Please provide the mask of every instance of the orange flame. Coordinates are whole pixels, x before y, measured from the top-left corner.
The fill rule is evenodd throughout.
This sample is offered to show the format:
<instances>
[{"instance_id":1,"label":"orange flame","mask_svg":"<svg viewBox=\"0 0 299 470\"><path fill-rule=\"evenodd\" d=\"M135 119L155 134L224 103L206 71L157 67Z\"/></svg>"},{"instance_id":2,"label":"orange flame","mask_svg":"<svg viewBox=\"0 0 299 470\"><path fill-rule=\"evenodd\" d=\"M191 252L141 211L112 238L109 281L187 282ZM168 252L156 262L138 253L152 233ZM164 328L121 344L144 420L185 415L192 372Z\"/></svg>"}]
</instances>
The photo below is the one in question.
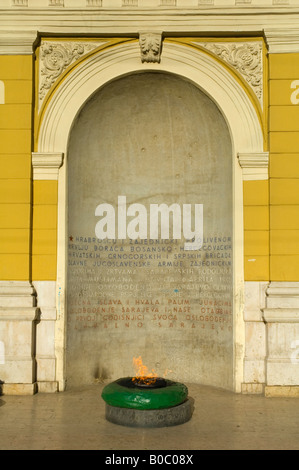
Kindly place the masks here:
<instances>
[{"instance_id":1,"label":"orange flame","mask_svg":"<svg viewBox=\"0 0 299 470\"><path fill-rule=\"evenodd\" d=\"M137 357L139 358L133 358L133 364L135 368L135 375L132 379L133 382L136 383L148 385L153 384L156 382L158 375L153 368L151 372L150 373L146 365L143 364L141 356Z\"/></svg>"}]
</instances>

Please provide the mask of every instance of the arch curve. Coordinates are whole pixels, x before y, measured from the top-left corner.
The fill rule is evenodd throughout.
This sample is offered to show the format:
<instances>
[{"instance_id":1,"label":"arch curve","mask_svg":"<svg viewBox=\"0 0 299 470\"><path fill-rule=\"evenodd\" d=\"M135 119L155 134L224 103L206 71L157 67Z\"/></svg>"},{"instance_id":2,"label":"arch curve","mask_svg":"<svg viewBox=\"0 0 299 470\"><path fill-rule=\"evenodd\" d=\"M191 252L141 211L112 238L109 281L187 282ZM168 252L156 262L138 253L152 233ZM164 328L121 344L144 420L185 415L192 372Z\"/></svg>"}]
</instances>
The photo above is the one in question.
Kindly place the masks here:
<instances>
[{"instance_id":1,"label":"arch curve","mask_svg":"<svg viewBox=\"0 0 299 470\"><path fill-rule=\"evenodd\" d=\"M234 339L238 353L234 361L234 376L235 390L240 392L243 374L244 335L243 314L244 282L243 259L243 200L242 171L236 157L238 153L258 153L264 150L263 132L258 114L247 92L226 68L212 56L198 49L172 42L164 42L161 64L141 63L138 41L122 44L96 52L72 68L52 93L41 117L35 151L42 153L67 153L69 136L76 117L84 105L95 92L108 83L127 75L154 71L172 74L189 81L199 88L215 102L226 121L230 134L233 151L233 206L234 221L233 225L234 291ZM57 304L59 308L59 317L56 323L56 335L55 342L57 362L57 379L60 384L59 388L63 391L65 384L65 363L64 358L65 342L66 300L64 295L66 287L67 225L66 164L59 170L58 201L58 208L57 297Z\"/></svg>"},{"instance_id":2,"label":"arch curve","mask_svg":"<svg viewBox=\"0 0 299 470\"><path fill-rule=\"evenodd\" d=\"M172 73L190 81L201 89L217 104L226 120L231 134L234 152L245 153L263 152L263 134L260 121L252 102L244 89L234 78L219 62L209 55L201 51L178 44L166 42L163 47L163 56L160 64L141 64L139 47L137 43L122 44L116 47L98 52L88 58L73 69L54 92L45 110L40 124L37 142L37 152L66 152L69 133L76 116L84 104L100 87L113 80L129 74L147 71L155 71Z\"/></svg>"}]
</instances>

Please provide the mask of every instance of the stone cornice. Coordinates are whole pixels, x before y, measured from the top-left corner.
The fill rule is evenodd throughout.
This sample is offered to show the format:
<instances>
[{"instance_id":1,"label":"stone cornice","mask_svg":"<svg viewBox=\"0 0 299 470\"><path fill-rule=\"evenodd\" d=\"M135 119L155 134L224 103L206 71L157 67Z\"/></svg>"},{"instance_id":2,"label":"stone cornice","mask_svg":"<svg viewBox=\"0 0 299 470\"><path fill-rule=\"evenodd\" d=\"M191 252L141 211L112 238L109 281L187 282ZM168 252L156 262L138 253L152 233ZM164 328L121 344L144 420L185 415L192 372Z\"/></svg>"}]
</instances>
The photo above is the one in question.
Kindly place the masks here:
<instances>
[{"instance_id":1,"label":"stone cornice","mask_svg":"<svg viewBox=\"0 0 299 470\"><path fill-rule=\"evenodd\" d=\"M32 156L33 178L35 180L58 180L59 169L63 162L63 153L34 153L33 151Z\"/></svg>"},{"instance_id":2,"label":"stone cornice","mask_svg":"<svg viewBox=\"0 0 299 470\"><path fill-rule=\"evenodd\" d=\"M299 52L299 28L290 30L286 29L270 29L266 28L264 32L269 53L278 53L295 52Z\"/></svg>"},{"instance_id":3,"label":"stone cornice","mask_svg":"<svg viewBox=\"0 0 299 470\"><path fill-rule=\"evenodd\" d=\"M275 308L277 309L271 308L273 309L262 309L263 314L263 318L266 324L267 323L298 323L299 321L299 309L293 308L284 309L282 308Z\"/></svg>"},{"instance_id":4,"label":"stone cornice","mask_svg":"<svg viewBox=\"0 0 299 470\"><path fill-rule=\"evenodd\" d=\"M137 39L139 31L163 32L164 37L170 36L175 32L180 33L184 36L200 37L211 36L221 33L221 37L243 34L265 36L269 52L299 52L299 7L236 7L232 6L223 8L215 7L203 8L199 7L186 9L178 7L174 8L106 8L34 8L26 7L0 8L0 54L31 54L33 45L39 35L44 36L58 35L63 36L73 36L77 35L98 37L104 35L111 36L127 34L131 36L135 34Z\"/></svg>"},{"instance_id":5,"label":"stone cornice","mask_svg":"<svg viewBox=\"0 0 299 470\"><path fill-rule=\"evenodd\" d=\"M186 9L178 7L174 9L158 8L140 8L134 9L116 8L112 9L66 8L20 8L0 9L0 29L12 31L34 29L47 33L56 32L63 34L82 33L89 34L130 33L142 30L151 31L155 30L169 32L176 31L193 32L200 31L201 35L206 31L246 32L279 31L289 35L295 28L298 32L299 8L274 8L254 7L238 8L229 6L224 8L200 8Z\"/></svg>"},{"instance_id":6,"label":"stone cornice","mask_svg":"<svg viewBox=\"0 0 299 470\"><path fill-rule=\"evenodd\" d=\"M243 171L243 180L264 180L268 179L269 154L267 151L262 153L251 154L247 153L239 153L238 156L239 163Z\"/></svg>"},{"instance_id":7,"label":"stone cornice","mask_svg":"<svg viewBox=\"0 0 299 470\"><path fill-rule=\"evenodd\" d=\"M8 54L12 55L19 54L33 54L33 46L36 39L38 35L37 30L27 30L9 31L0 29L0 54Z\"/></svg>"}]
</instances>

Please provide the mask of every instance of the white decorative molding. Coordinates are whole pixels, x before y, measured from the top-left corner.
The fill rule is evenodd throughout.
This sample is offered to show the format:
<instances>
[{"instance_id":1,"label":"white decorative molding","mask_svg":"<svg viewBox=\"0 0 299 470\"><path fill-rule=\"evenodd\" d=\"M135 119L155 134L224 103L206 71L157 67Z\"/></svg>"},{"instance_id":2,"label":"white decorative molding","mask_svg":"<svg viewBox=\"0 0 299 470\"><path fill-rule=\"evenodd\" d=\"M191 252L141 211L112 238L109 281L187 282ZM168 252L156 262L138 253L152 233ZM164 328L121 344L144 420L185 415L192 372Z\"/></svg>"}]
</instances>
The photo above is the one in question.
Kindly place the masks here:
<instances>
[{"instance_id":1,"label":"white decorative molding","mask_svg":"<svg viewBox=\"0 0 299 470\"><path fill-rule=\"evenodd\" d=\"M102 0L86 0L86 6L89 7L102 7Z\"/></svg>"},{"instance_id":2,"label":"white decorative molding","mask_svg":"<svg viewBox=\"0 0 299 470\"><path fill-rule=\"evenodd\" d=\"M0 281L0 303L1 307L5 308L14 307L35 307L36 303L36 293L34 288L29 281Z\"/></svg>"},{"instance_id":3,"label":"white decorative molding","mask_svg":"<svg viewBox=\"0 0 299 470\"><path fill-rule=\"evenodd\" d=\"M133 7L138 6L138 0L122 0L122 6L126 7L127 6L131 6L129 7L135 6Z\"/></svg>"},{"instance_id":4,"label":"white decorative molding","mask_svg":"<svg viewBox=\"0 0 299 470\"><path fill-rule=\"evenodd\" d=\"M33 54L33 45L37 37L37 31L27 30L29 31L9 31L0 29L0 55L6 55Z\"/></svg>"},{"instance_id":5,"label":"white decorative molding","mask_svg":"<svg viewBox=\"0 0 299 470\"><path fill-rule=\"evenodd\" d=\"M58 180L59 169L63 162L63 153L36 153L32 152L33 180Z\"/></svg>"},{"instance_id":6,"label":"white decorative molding","mask_svg":"<svg viewBox=\"0 0 299 470\"><path fill-rule=\"evenodd\" d=\"M161 59L162 43L162 33L156 32L140 32L139 36L139 40L141 53L141 59L142 63L146 62L147 63L160 63Z\"/></svg>"},{"instance_id":7,"label":"white decorative molding","mask_svg":"<svg viewBox=\"0 0 299 470\"><path fill-rule=\"evenodd\" d=\"M3 394L33 394L36 390L36 382L35 371L36 367L35 358L35 339L36 325L40 317L40 312L38 307L36 307L36 291L29 281L0 281L0 341L5 354L1 359L0 366L0 377L3 382L2 388Z\"/></svg>"},{"instance_id":8,"label":"white decorative molding","mask_svg":"<svg viewBox=\"0 0 299 470\"><path fill-rule=\"evenodd\" d=\"M58 42L42 41L40 48L39 80L39 107L40 107L46 94L58 78L64 71L67 67L75 62L89 52L103 43L101 42L63 42L65 41Z\"/></svg>"},{"instance_id":9,"label":"white decorative molding","mask_svg":"<svg viewBox=\"0 0 299 470\"><path fill-rule=\"evenodd\" d=\"M28 0L12 0L12 6L15 6L28 7Z\"/></svg>"},{"instance_id":10,"label":"white decorative molding","mask_svg":"<svg viewBox=\"0 0 299 470\"><path fill-rule=\"evenodd\" d=\"M176 6L177 2L177 0L161 0L161 6Z\"/></svg>"},{"instance_id":11,"label":"white decorative molding","mask_svg":"<svg viewBox=\"0 0 299 470\"><path fill-rule=\"evenodd\" d=\"M63 7L64 7L64 0L49 0L49 6L53 6L58 7L56 6Z\"/></svg>"},{"instance_id":12,"label":"white decorative molding","mask_svg":"<svg viewBox=\"0 0 299 470\"><path fill-rule=\"evenodd\" d=\"M164 65L162 60L157 66L157 70L172 73L179 73L195 83L216 101L229 122L234 146L241 153L259 153L263 147L263 136L260 122L252 103L244 89L221 64L208 55L199 50L180 45L165 42L163 46L163 57L168 60ZM76 114L84 102L101 86L119 76L135 72L143 69L140 63L140 46L136 42L121 44L114 48L113 61L110 49L98 51L96 55L85 60L68 75L68 80L63 81L60 86L55 92L51 101L51 106L46 109L40 128L38 139L38 151L47 153L65 151L67 144L67 137ZM65 132L60 132L62 127Z\"/></svg>"},{"instance_id":13,"label":"white decorative molding","mask_svg":"<svg viewBox=\"0 0 299 470\"><path fill-rule=\"evenodd\" d=\"M204 42L194 41L194 44L199 45L208 50L222 60L227 63L243 77L257 97L263 109L263 66L262 41L236 42Z\"/></svg>"},{"instance_id":14,"label":"white decorative molding","mask_svg":"<svg viewBox=\"0 0 299 470\"><path fill-rule=\"evenodd\" d=\"M267 289L268 301L268 305L269 303L269 299L275 298L275 299L279 298L280 300L284 298L295 298L298 303L298 308L299 306L299 282L271 282ZM275 306L277 306L276 300L275 302Z\"/></svg>"},{"instance_id":15,"label":"white decorative molding","mask_svg":"<svg viewBox=\"0 0 299 470\"><path fill-rule=\"evenodd\" d=\"M37 378L38 392L57 392L58 388L58 383L56 380L56 368L55 345L55 329L57 316L56 303L56 281L34 281L34 286L37 293L37 303L41 313L39 322L36 328L36 346Z\"/></svg>"},{"instance_id":16,"label":"white decorative molding","mask_svg":"<svg viewBox=\"0 0 299 470\"><path fill-rule=\"evenodd\" d=\"M298 386L299 382L299 282L271 282L266 291L266 307L262 309L263 320L267 329L267 355L266 359L267 367L267 386Z\"/></svg>"},{"instance_id":17,"label":"white decorative molding","mask_svg":"<svg viewBox=\"0 0 299 470\"><path fill-rule=\"evenodd\" d=\"M298 24L296 29L286 28L288 29L280 28L271 29L269 28L265 28L264 32L269 53L299 53L299 29Z\"/></svg>"},{"instance_id":18,"label":"white decorative molding","mask_svg":"<svg viewBox=\"0 0 299 470\"><path fill-rule=\"evenodd\" d=\"M204 5L214 5L214 0L198 0L198 4L199 6Z\"/></svg>"},{"instance_id":19,"label":"white decorative molding","mask_svg":"<svg viewBox=\"0 0 299 470\"><path fill-rule=\"evenodd\" d=\"M264 310L263 308L263 318L266 324L267 323L299 323L299 308L295 309L290 308L288 309L279 308L275 309L273 308L269 309L265 308Z\"/></svg>"},{"instance_id":20,"label":"white decorative molding","mask_svg":"<svg viewBox=\"0 0 299 470\"><path fill-rule=\"evenodd\" d=\"M13 307L1 307L0 310L0 322L16 321L20 321L24 322L29 321L34 321L38 320L39 316L39 310L38 308L26 307L17 307L19 308Z\"/></svg>"},{"instance_id":21,"label":"white decorative molding","mask_svg":"<svg viewBox=\"0 0 299 470\"><path fill-rule=\"evenodd\" d=\"M288 318L288 321L299 321L299 282L272 282L268 287L266 292L267 296L267 307L264 311L264 317L266 322L275 321L280 321L285 322Z\"/></svg>"},{"instance_id":22,"label":"white decorative molding","mask_svg":"<svg viewBox=\"0 0 299 470\"><path fill-rule=\"evenodd\" d=\"M263 393L266 379L265 360L267 348L266 347L266 327L263 321L261 309L265 307L266 297L265 293L268 286L268 282L250 282L248 281L244 283L244 311L245 333L245 345L244 368L244 374L242 386L242 393L258 394Z\"/></svg>"},{"instance_id":23,"label":"white decorative molding","mask_svg":"<svg viewBox=\"0 0 299 470\"><path fill-rule=\"evenodd\" d=\"M177 9L159 8L160 0L153 0L152 6L143 7L143 3L139 2L138 14L133 14L130 8L121 7L121 0L115 1L115 7L109 8L104 1L101 15L95 15L91 8L86 6L86 0L81 0L81 6L76 8L72 7L59 8L47 7L49 0L43 0L45 5L39 7L38 0L34 0L35 7L27 8L25 16L23 8L8 7L4 6L10 0L6 0L0 8L0 32L9 30L12 37L23 31L37 30L40 34L49 33L56 35L70 34L74 35L91 35L112 34L116 35L131 34L140 30L149 31L162 31L166 35L170 35L174 32L192 35L195 31L199 31L203 34L214 33L218 36L231 33L235 35L240 31L249 33L282 30L286 37L298 34L299 15L298 6L293 5L285 7L268 5L257 7L253 4L247 6L239 5L224 6L218 3L215 9L213 4L202 4L205 10L204 14L199 14L200 10L196 0L190 0L190 5L185 4L184 0L180 0ZM5 47L6 41L0 40L1 48ZM291 51L294 46L290 43ZM236 30L236 24L240 26Z\"/></svg>"},{"instance_id":24,"label":"white decorative molding","mask_svg":"<svg viewBox=\"0 0 299 470\"><path fill-rule=\"evenodd\" d=\"M269 156L269 152L263 152L259 153L238 153L238 157L239 163L243 171L243 180L264 180L268 179Z\"/></svg>"}]
</instances>

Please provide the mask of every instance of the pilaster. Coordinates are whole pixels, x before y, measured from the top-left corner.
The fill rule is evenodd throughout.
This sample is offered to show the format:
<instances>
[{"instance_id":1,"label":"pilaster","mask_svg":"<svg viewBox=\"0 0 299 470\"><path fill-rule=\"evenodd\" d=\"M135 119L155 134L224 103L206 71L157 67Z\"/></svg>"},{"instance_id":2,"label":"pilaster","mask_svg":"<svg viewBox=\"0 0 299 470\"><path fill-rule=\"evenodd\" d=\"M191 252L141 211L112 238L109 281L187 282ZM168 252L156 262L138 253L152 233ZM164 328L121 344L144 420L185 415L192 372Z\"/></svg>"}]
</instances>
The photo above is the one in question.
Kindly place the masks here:
<instances>
[{"instance_id":1,"label":"pilaster","mask_svg":"<svg viewBox=\"0 0 299 470\"><path fill-rule=\"evenodd\" d=\"M263 315L263 319L266 325L267 343L266 371L267 383L265 394L268 396L294 396L298 395L299 372L299 282L272 282L267 289L266 308L262 309Z\"/></svg>"},{"instance_id":2,"label":"pilaster","mask_svg":"<svg viewBox=\"0 0 299 470\"><path fill-rule=\"evenodd\" d=\"M245 302L244 311L245 333L245 345L244 368L244 381L242 384L242 393L247 394L263 394L266 380L266 369L265 365L266 351L266 330L262 315L262 308L265 307L265 293L268 283L266 282L245 282Z\"/></svg>"},{"instance_id":3,"label":"pilaster","mask_svg":"<svg viewBox=\"0 0 299 470\"><path fill-rule=\"evenodd\" d=\"M0 281L0 339L1 349L0 372L1 389L3 394L35 394L37 387L36 381L35 338L36 326L39 320L39 310L36 306L36 294L34 288L29 282L11 281Z\"/></svg>"},{"instance_id":4,"label":"pilaster","mask_svg":"<svg viewBox=\"0 0 299 470\"><path fill-rule=\"evenodd\" d=\"M37 373L37 380L38 392L45 392L50 393L58 391L58 383L56 380L56 367L55 344L55 330L57 314L56 313L56 281L35 281L34 284L37 294L37 299L40 311L40 321L37 326L36 335L36 351Z\"/></svg>"}]
</instances>

